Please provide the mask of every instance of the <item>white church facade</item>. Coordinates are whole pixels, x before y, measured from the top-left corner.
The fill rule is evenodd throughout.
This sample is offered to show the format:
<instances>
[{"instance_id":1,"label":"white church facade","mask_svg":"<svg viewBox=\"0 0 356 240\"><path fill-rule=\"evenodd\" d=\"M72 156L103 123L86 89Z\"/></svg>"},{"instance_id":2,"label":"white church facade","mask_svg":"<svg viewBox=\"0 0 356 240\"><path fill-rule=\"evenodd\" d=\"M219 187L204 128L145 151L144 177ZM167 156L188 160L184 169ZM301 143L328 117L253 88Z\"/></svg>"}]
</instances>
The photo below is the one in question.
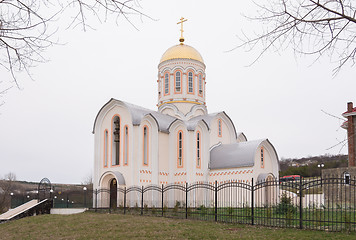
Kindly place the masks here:
<instances>
[{"instance_id":1,"label":"white church facade","mask_svg":"<svg viewBox=\"0 0 356 240\"><path fill-rule=\"evenodd\" d=\"M93 129L94 139L94 167L93 184L94 189L108 189L126 186L164 185L173 183L182 184L200 182L221 183L229 181L233 181L249 183L253 177L254 181L270 179L278 179L279 165L277 153L275 149L268 139L264 139L249 141L242 132L238 132L235 125L225 112L208 113L205 100L206 96L206 87L205 65L202 57L196 49L185 44L181 36L180 43L168 49L162 56L158 66L157 92L158 98L158 111L148 109L115 99L111 99L101 108L96 117Z\"/></svg>"}]
</instances>

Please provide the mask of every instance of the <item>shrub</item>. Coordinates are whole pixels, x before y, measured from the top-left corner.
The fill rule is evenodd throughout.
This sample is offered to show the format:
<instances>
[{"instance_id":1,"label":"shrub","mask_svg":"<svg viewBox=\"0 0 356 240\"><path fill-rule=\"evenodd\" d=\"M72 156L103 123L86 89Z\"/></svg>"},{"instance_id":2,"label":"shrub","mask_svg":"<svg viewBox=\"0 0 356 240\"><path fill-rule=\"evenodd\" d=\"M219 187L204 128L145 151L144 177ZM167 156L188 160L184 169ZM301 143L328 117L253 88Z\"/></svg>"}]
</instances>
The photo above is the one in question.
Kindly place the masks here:
<instances>
[{"instance_id":1,"label":"shrub","mask_svg":"<svg viewBox=\"0 0 356 240\"><path fill-rule=\"evenodd\" d=\"M250 208L249 204L245 203L243 205L243 215L246 217L250 218L251 216L251 206Z\"/></svg>"},{"instance_id":2,"label":"shrub","mask_svg":"<svg viewBox=\"0 0 356 240\"><path fill-rule=\"evenodd\" d=\"M173 212L177 213L179 208L181 204L179 201L176 201L175 205L173 209Z\"/></svg>"},{"instance_id":3,"label":"shrub","mask_svg":"<svg viewBox=\"0 0 356 240\"><path fill-rule=\"evenodd\" d=\"M345 230L349 232L351 231L351 217L350 213L346 212L345 213L344 218L345 226Z\"/></svg>"},{"instance_id":4,"label":"shrub","mask_svg":"<svg viewBox=\"0 0 356 240\"><path fill-rule=\"evenodd\" d=\"M207 208L203 205L200 206L196 209L199 210L200 210L201 215L204 216L207 214Z\"/></svg>"},{"instance_id":5,"label":"shrub","mask_svg":"<svg viewBox=\"0 0 356 240\"><path fill-rule=\"evenodd\" d=\"M229 215L233 215L234 209L231 207L229 207L228 206L227 211Z\"/></svg>"},{"instance_id":6,"label":"shrub","mask_svg":"<svg viewBox=\"0 0 356 240\"><path fill-rule=\"evenodd\" d=\"M187 215L190 216L191 216L192 211L191 208L187 208Z\"/></svg>"},{"instance_id":7,"label":"shrub","mask_svg":"<svg viewBox=\"0 0 356 240\"><path fill-rule=\"evenodd\" d=\"M163 213L166 213L168 209L168 208L165 204L163 208Z\"/></svg>"},{"instance_id":8,"label":"shrub","mask_svg":"<svg viewBox=\"0 0 356 240\"><path fill-rule=\"evenodd\" d=\"M287 196L288 195L284 192L282 195L280 203L278 204L276 208L276 212L277 214L281 214L285 215L286 214L292 214L296 213L296 207L292 204L292 200L291 197Z\"/></svg>"}]
</instances>

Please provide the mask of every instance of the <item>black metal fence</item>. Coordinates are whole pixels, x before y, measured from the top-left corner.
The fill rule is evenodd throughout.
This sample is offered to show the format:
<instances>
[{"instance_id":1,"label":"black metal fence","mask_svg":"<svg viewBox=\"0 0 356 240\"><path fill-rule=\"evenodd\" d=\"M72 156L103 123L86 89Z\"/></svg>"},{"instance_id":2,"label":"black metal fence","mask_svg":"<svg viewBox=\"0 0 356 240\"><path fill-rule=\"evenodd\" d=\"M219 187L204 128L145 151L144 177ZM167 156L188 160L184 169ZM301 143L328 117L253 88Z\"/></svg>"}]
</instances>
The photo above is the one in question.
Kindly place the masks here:
<instances>
[{"instance_id":1,"label":"black metal fence","mask_svg":"<svg viewBox=\"0 0 356 240\"><path fill-rule=\"evenodd\" d=\"M114 190L106 189L89 190L84 188L80 191L52 192L53 207L60 208L86 207L98 211L116 212L126 214L134 214L205 220L279 227L290 227L304 229L313 229L331 231L356 231L356 178L342 178L330 176L322 178L314 178L283 182L276 180L265 181L254 183L253 179L248 182L235 181L210 183L178 184L120 187Z\"/></svg>"},{"instance_id":2,"label":"black metal fence","mask_svg":"<svg viewBox=\"0 0 356 240\"><path fill-rule=\"evenodd\" d=\"M199 183L182 185L178 184L160 185L151 185L144 187L134 186L126 188L118 188L116 193L105 188L93 191L93 208L98 211L120 212L124 214L135 214L206 220L278 227L288 227L334 231L356 231L356 179L345 179L331 176L323 179L315 178L284 182L273 180L254 183L253 179L248 183L244 182L232 181L221 183Z\"/></svg>"}]
</instances>

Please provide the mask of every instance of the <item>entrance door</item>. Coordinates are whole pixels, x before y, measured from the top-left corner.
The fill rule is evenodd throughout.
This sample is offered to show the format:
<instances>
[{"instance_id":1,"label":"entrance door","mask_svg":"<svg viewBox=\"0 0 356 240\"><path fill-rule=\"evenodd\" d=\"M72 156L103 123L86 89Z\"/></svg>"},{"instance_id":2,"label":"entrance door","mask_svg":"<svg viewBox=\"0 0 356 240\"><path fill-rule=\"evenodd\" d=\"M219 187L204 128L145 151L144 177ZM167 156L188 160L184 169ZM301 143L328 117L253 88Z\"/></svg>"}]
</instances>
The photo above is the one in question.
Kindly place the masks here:
<instances>
[{"instance_id":1,"label":"entrance door","mask_svg":"<svg viewBox=\"0 0 356 240\"><path fill-rule=\"evenodd\" d=\"M268 206L270 206L274 204L274 200L276 188L276 184L273 176L269 175L266 179L266 184L267 186L265 188L266 192L265 193L265 204Z\"/></svg>"},{"instance_id":2,"label":"entrance door","mask_svg":"<svg viewBox=\"0 0 356 240\"><path fill-rule=\"evenodd\" d=\"M117 183L116 179L112 179L110 183L110 208L114 208L114 210L117 206Z\"/></svg>"}]
</instances>

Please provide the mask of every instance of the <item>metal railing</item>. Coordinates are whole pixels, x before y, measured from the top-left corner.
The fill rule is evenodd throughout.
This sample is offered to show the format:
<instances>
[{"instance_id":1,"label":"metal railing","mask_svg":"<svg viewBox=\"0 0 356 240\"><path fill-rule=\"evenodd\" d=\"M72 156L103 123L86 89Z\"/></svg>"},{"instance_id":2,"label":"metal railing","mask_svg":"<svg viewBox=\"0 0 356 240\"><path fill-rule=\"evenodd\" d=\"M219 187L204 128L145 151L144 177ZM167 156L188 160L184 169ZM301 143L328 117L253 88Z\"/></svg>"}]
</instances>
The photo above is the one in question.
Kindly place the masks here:
<instances>
[{"instance_id":1,"label":"metal railing","mask_svg":"<svg viewBox=\"0 0 356 240\"><path fill-rule=\"evenodd\" d=\"M195 219L269 226L278 227L290 227L304 229L312 229L332 231L356 231L356 182L354 178L345 182L345 178L331 177L302 179L296 181L282 182L274 180L254 183L253 179L248 182L233 181L217 183L172 184L164 185L134 186L126 188L119 188L114 192L109 189L100 189L93 191L93 209L111 212L120 212L124 214L134 214Z\"/></svg>"},{"instance_id":2,"label":"metal railing","mask_svg":"<svg viewBox=\"0 0 356 240\"><path fill-rule=\"evenodd\" d=\"M207 183L177 184L120 187L116 189L81 190L59 192L53 191L50 196L53 200L53 208L90 208L95 211L118 212L116 213L146 215L193 219L280 227L290 227L304 229L312 229L332 231L356 231L356 179L347 179L338 177L328 176L329 177L302 179L284 182L276 180L256 182L252 179L247 182L236 181ZM19 196L21 200L29 198Z\"/></svg>"}]
</instances>

